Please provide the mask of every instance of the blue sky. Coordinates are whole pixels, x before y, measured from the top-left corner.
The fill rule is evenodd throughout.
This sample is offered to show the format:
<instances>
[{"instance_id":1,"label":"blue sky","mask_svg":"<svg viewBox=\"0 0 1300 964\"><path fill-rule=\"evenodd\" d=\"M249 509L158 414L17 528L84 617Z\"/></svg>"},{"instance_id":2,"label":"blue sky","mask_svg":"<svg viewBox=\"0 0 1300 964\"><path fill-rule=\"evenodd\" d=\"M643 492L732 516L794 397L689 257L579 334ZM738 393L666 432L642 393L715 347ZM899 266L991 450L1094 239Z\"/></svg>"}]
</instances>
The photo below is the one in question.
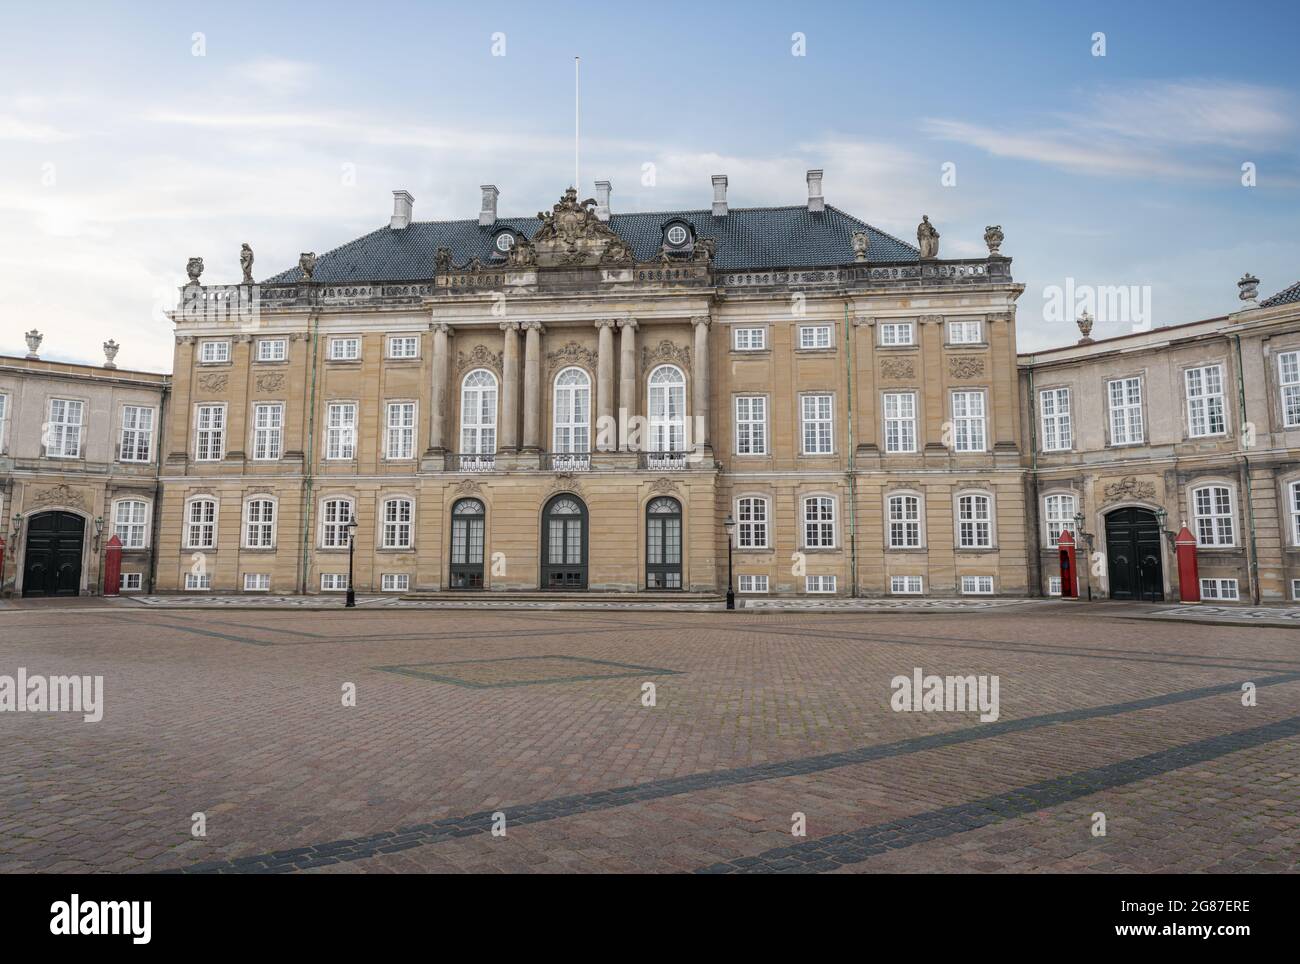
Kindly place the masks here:
<instances>
[{"instance_id":1,"label":"blue sky","mask_svg":"<svg viewBox=\"0 0 1300 964\"><path fill-rule=\"evenodd\" d=\"M482 182L500 186L502 214L530 214L550 204L573 178L573 59L582 56L582 192L598 177L613 180L616 211L708 206L711 174L727 173L733 206L802 202L806 168L824 168L826 200L908 241L925 212L942 232L941 256L978 256L985 224L1001 224L1017 278L1028 286L1018 308L1022 350L1074 340L1074 326L1045 320L1043 289L1051 285L1150 285L1154 324L1180 323L1234 310L1237 277L1252 270L1268 294L1300 279L1299 9L1295 3L1011 3L485 4L383 3L245 4L227 3L3 4L0 21L0 353L21 353L27 328L45 331L44 355L99 363L98 343L111 336L124 345L118 364L167 371L172 358L171 326L162 316L192 254L206 258L205 282L236 282L240 242L254 246L259 277L292 265L303 249L322 252L386 223L395 187L413 192L417 219L473 217ZM1256 164L1257 186L1243 187L1241 165ZM1099 324L1094 336L1124 333L1128 324ZM943 164L955 164L956 186L941 185ZM1093 56L1095 32L1105 33L1106 56ZM806 55L791 54L796 31L806 37ZM495 33L505 36L505 56L492 56ZM645 164L654 164L654 185L641 184Z\"/></svg>"}]
</instances>

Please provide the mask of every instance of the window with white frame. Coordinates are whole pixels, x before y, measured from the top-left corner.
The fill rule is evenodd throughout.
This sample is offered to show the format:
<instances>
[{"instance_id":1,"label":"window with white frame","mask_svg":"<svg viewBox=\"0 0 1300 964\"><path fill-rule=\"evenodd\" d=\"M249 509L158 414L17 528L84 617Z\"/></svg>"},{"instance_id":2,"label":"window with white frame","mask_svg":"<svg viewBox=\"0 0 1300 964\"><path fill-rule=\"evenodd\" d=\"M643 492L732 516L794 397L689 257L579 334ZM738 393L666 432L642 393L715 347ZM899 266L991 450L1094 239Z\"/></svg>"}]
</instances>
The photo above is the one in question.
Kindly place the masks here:
<instances>
[{"instance_id":1,"label":"window with white frame","mask_svg":"<svg viewBox=\"0 0 1300 964\"><path fill-rule=\"evenodd\" d=\"M51 398L49 405L49 416L47 430L46 456L53 458L79 458L81 450L81 443L84 414L84 405L82 401L57 398Z\"/></svg>"},{"instance_id":2,"label":"window with white frame","mask_svg":"<svg viewBox=\"0 0 1300 964\"><path fill-rule=\"evenodd\" d=\"M275 526L276 504L272 499L256 498L245 502L245 533L244 544L246 548L273 548L275 543Z\"/></svg>"},{"instance_id":3,"label":"window with white frame","mask_svg":"<svg viewBox=\"0 0 1300 964\"><path fill-rule=\"evenodd\" d=\"M994 582L992 575L979 575L975 576L961 576L961 592L968 595L973 594L984 595L993 593Z\"/></svg>"},{"instance_id":4,"label":"window with white frame","mask_svg":"<svg viewBox=\"0 0 1300 964\"><path fill-rule=\"evenodd\" d=\"M143 549L147 543L148 503L141 500L123 500L115 503L114 510L114 532L120 541L124 549Z\"/></svg>"},{"instance_id":5,"label":"window with white frame","mask_svg":"<svg viewBox=\"0 0 1300 964\"><path fill-rule=\"evenodd\" d=\"M923 578L919 576L890 576L890 593L895 594L904 594L911 595L923 593Z\"/></svg>"},{"instance_id":6,"label":"window with white frame","mask_svg":"<svg viewBox=\"0 0 1300 964\"><path fill-rule=\"evenodd\" d=\"M215 500L204 498L191 500L187 505L186 520L186 547L193 549L212 549L216 547L216 526L217 504Z\"/></svg>"},{"instance_id":7,"label":"window with white frame","mask_svg":"<svg viewBox=\"0 0 1300 964\"><path fill-rule=\"evenodd\" d=\"M958 496L958 548L992 548L992 498L987 494L972 493Z\"/></svg>"},{"instance_id":8,"label":"window with white frame","mask_svg":"<svg viewBox=\"0 0 1300 964\"><path fill-rule=\"evenodd\" d=\"M798 328L798 347L802 350L829 349L832 345L832 328L828 325L805 325Z\"/></svg>"},{"instance_id":9,"label":"window with white frame","mask_svg":"<svg viewBox=\"0 0 1300 964\"><path fill-rule=\"evenodd\" d=\"M6 425L9 408L9 398L8 394L0 393L0 453L6 452Z\"/></svg>"},{"instance_id":10,"label":"window with white frame","mask_svg":"<svg viewBox=\"0 0 1300 964\"><path fill-rule=\"evenodd\" d=\"M419 356L419 337L414 335L395 335L388 338L388 358L393 359L413 359Z\"/></svg>"},{"instance_id":11,"label":"window with white frame","mask_svg":"<svg viewBox=\"0 0 1300 964\"><path fill-rule=\"evenodd\" d=\"M382 509L383 526L382 531L382 549L409 549L412 545L412 529L413 501L405 498L392 498L384 501Z\"/></svg>"},{"instance_id":12,"label":"window with white frame","mask_svg":"<svg viewBox=\"0 0 1300 964\"><path fill-rule=\"evenodd\" d=\"M280 458L282 450L284 407L283 403L262 403L254 406L253 460L276 460Z\"/></svg>"},{"instance_id":13,"label":"window with white frame","mask_svg":"<svg viewBox=\"0 0 1300 964\"><path fill-rule=\"evenodd\" d=\"M345 573L321 573L321 590L325 592L343 592L347 590L348 586L348 575Z\"/></svg>"},{"instance_id":14,"label":"window with white frame","mask_svg":"<svg viewBox=\"0 0 1300 964\"><path fill-rule=\"evenodd\" d=\"M736 450L738 455L767 455L767 396L737 396L735 400L736 408Z\"/></svg>"},{"instance_id":15,"label":"window with white frame","mask_svg":"<svg viewBox=\"0 0 1300 964\"><path fill-rule=\"evenodd\" d=\"M734 351L761 351L766 349L766 329L762 327L738 327L734 329L733 341Z\"/></svg>"},{"instance_id":16,"label":"window with white frame","mask_svg":"<svg viewBox=\"0 0 1300 964\"><path fill-rule=\"evenodd\" d=\"M1237 601L1239 598L1238 580L1231 578L1201 578L1200 583L1200 593L1202 600Z\"/></svg>"},{"instance_id":17,"label":"window with white frame","mask_svg":"<svg viewBox=\"0 0 1300 964\"><path fill-rule=\"evenodd\" d=\"M330 460L350 460L355 458L356 426L357 420L357 404L350 402L332 402L327 404L325 459Z\"/></svg>"},{"instance_id":18,"label":"window with white frame","mask_svg":"<svg viewBox=\"0 0 1300 964\"><path fill-rule=\"evenodd\" d=\"M828 496L811 496L803 499L804 548L835 548L835 499Z\"/></svg>"},{"instance_id":19,"label":"window with white frame","mask_svg":"<svg viewBox=\"0 0 1300 964\"><path fill-rule=\"evenodd\" d=\"M1192 506L1198 546L1208 547L1219 546L1230 546L1235 545L1232 490L1226 485L1209 485L1193 489L1191 493Z\"/></svg>"},{"instance_id":20,"label":"window with white frame","mask_svg":"<svg viewBox=\"0 0 1300 964\"><path fill-rule=\"evenodd\" d=\"M287 359L287 340L280 338L262 338L257 341L257 348L256 361L261 362L279 362Z\"/></svg>"},{"instance_id":21,"label":"window with white frame","mask_svg":"<svg viewBox=\"0 0 1300 964\"><path fill-rule=\"evenodd\" d=\"M224 455L224 439L226 410L224 405L198 405L196 409L195 454L196 461L219 461Z\"/></svg>"},{"instance_id":22,"label":"window with white frame","mask_svg":"<svg viewBox=\"0 0 1300 964\"><path fill-rule=\"evenodd\" d=\"M1047 581L1047 595L1052 596L1060 596L1062 593L1062 585L1061 578L1058 574L1057 576L1048 576Z\"/></svg>"},{"instance_id":23,"label":"window with white frame","mask_svg":"<svg viewBox=\"0 0 1300 964\"><path fill-rule=\"evenodd\" d=\"M320 544L322 548L331 549L348 548L348 523L353 515L353 502L349 499L325 499L322 504Z\"/></svg>"},{"instance_id":24,"label":"window with white frame","mask_svg":"<svg viewBox=\"0 0 1300 964\"><path fill-rule=\"evenodd\" d=\"M1144 441L1144 426L1142 408L1142 395L1141 380L1138 376L1108 381L1107 388L1112 445L1136 444Z\"/></svg>"},{"instance_id":25,"label":"window with white frame","mask_svg":"<svg viewBox=\"0 0 1300 964\"><path fill-rule=\"evenodd\" d=\"M244 591L268 592L270 589L270 573L245 573L243 576L243 587Z\"/></svg>"},{"instance_id":26,"label":"window with white frame","mask_svg":"<svg viewBox=\"0 0 1300 964\"><path fill-rule=\"evenodd\" d=\"M947 322L948 343L953 345L960 344L979 344L982 340L982 322L976 318L971 320L951 320Z\"/></svg>"},{"instance_id":27,"label":"window with white frame","mask_svg":"<svg viewBox=\"0 0 1300 964\"><path fill-rule=\"evenodd\" d=\"M916 451L917 444L916 421L916 392L901 392L899 393L885 393L883 397L885 447L886 453L912 453Z\"/></svg>"},{"instance_id":28,"label":"window with white frame","mask_svg":"<svg viewBox=\"0 0 1300 964\"><path fill-rule=\"evenodd\" d=\"M230 362L230 341L202 341L200 345L200 362L204 364L213 364Z\"/></svg>"},{"instance_id":29,"label":"window with white frame","mask_svg":"<svg viewBox=\"0 0 1300 964\"><path fill-rule=\"evenodd\" d=\"M1070 399L1070 390L1066 388L1045 389L1039 393L1042 436L1042 450L1046 452L1071 450L1073 444Z\"/></svg>"},{"instance_id":30,"label":"window with white frame","mask_svg":"<svg viewBox=\"0 0 1300 964\"><path fill-rule=\"evenodd\" d=\"M1050 494L1044 497L1044 518L1048 545L1052 547L1058 546L1062 533L1067 530L1073 533L1075 526L1074 516L1077 510L1077 498L1072 494Z\"/></svg>"},{"instance_id":31,"label":"window with white frame","mask_svg":"<svg viewBox=\"0 0 1300 964\"><path fill-rule=\"evenodd\" d=\"M981 391L960 391L952 393L953 438L955 451L962 452L983 452L986 448L985 394Z\"/></svg>"},{"instance_id":32,"label":"window with white frame","mask_svg":"<svg viewBox=\"0 0 1300 964\"><path fill-rule=\"evenodd\" d=\"M880 346L909 346L914 344L914 322L879 322L880 340Z\"/></svg>"},{"instance_id":33,"label":"window with white frame","mask_svg":"<svg viewBox=\"0 0 1300 964\"><path fill-rule=\"evenodd\" d=\"M386 407L386 435L385 456L386 460L408 460L414 458L414 443L416 419L416 402L389 402Z\"/></svg>"},{"instance_id":34,"label":"window with white frame","mask_svg":"<svg viewBox=\"0 0 1300 964\"><path fill-rule=\"evenodd\" d=\"M478 369L468 373L462 382L461 403L461 453L466 454L494 454L496 450L497 406L498 389L495 375L486 369Z\"/></svg>"},{"instance_id":35,"label":"window with white frame","mask_svg":"<svg viewBox=\"0 0 1300 964\"><path fill-rule=\"evenodd\" d=\"M1291 519L1291 532L1293 545L1300 546L1300 481L1290 483L1288 487L1289 491L1288 506Z\"/></svg>"},{"instance_id":36,"label":"window with white frame","mask_svg":"<svg viewBox=\"0 0 1300 964\"><path fill-rule=\"evenodd\" d=\"M211 574L206 572L201 573L191 572L187 572L185 576L185 589L188 591L207 591L211 589Z\"/></svg>"},{"instance_id":37,"label":"window with white frame","mask_svg":"<svg viewBox=\"0 0 1300 964\"><path fill-rule=\"evenodd\" d=\"M1279 380L1283 421L1286 427L1300 426L1300 351L1281 352L1278 357L1279 369Z\"/></svg>"},{"instance_id":38,"label":"window with white frame","mask_svg":"<svg viewBox=\"0 0 1300 964\"><path fill-rule=\"evenodd\" d=\"M738 576L738 591L741 593L768 593L768 575L742 574Z\"/></svg>"},{"instance_id":39,"label":"window with white frame","mask_svg":"<svg viewBox=\"0 0 1300 964\"><path fill-rule=\"evenodd\" d=\"M836 592L837 577L833 575L807 575L805 579L805 593L832 594Z\"/></svg>"},{"instance_id":40,"label":"window with white frame","mask_svg":"<svg viewBox=\"0 0 1300 964\"><path fill-rule=\"evenodd\" d=\"M138 572L121 572L119 579L119 587L120 591L138 591L142 589L142 573Z\"/></svg>"},{"instance_id":41,"label":"window with white frame","mask_svg":"<svg viewBox=\"0 0 1300 964\"><path fill-rule=\"evenodd\" d=\"M405 573L384 573L381 577L381 591L386 592L404 592L409 590L409 574Z\"/></svg>"},{"instance_id":42,"label":"window with white frame","mask_svg":"<svg viewBox=\"0 0 1300 964\"><path fill-rule=\"evenodd\" d=\"M1300 579L1293 579L1291 582L1291 600L1300 601Z\"/></svg>"},{"instance_id":43,"label":"window with white frame","mask_svg":"<svg viewBox=\"0 0 1300 964\"><path fill-rule=\"evenodd\" d=\"M590 449L591 405L591 380L589 374L581 368L571 367L564 369L557 374L554 387L553 440L553 450L557 453L588 453Z\"/></svg>"},{"instance_id":44,"label":"window with white frame","mask_svg":"<svg viewBox=\"0 0 1300 964\"><path fill-rule=\"evenodd\" d=\"M764 549L768 547L768 499L761 497L745 497L737 500L737 547L743 549Z\"/></svg>"},{"instance_id":45,"label":"window with white frame","mask_svg":"<svg viewBox=\"0 0 1300 964\"><path fill-rule=\"evenodd\" d=\"M920 548L922 545L921 498L917 495L903 493L887 496L888 547L894 549Z\"/></svg>"},{"instance_id":46,"label":"window with white frame","mask_svg":"<svg viewBox=\"0 0 1300 964\"><path fill-rule=\"evenodd\" d=\"M685 422L685 377L681 370L672 365L661 365L653 370L649 378L649 397L648 402L650 437L649 450L653 452L685 452L684 426Z\"/></svg>"},{"instance_id":47,"label":"window with white frame","mask_svg":"<svg viewBox=\"0 0 1300 964\"><path fill-rule=\"evenodd\" d=\"M149 462L152 454L152 440L155 410L153 408L127 405L123 407L122 424L119 451L119 460L126 462Z\"/></svg>"},{"instance_id":48,"label":"window with white frame","mask_svg":"<svg viewBox=\"0 0 1300 964\"><path fill-rule=\"evenodd\" d=\"M1226 433L1223 368L1220 364L1202 367L1186 369L1185 380L1189 435L1193 437L1220 435Z\"/></svg>"},{"instance_id":49,"label":"window with white frame","mask_svg":"<svg viewBox=\"0 0 1300 964\"><path fill-rule=\"evenodd\" d=\"M829 454L833 453L833 396L828 394L809 394L800 396L803 449L804 455Z\"/></svg>"},{"instance_id":50,"label":"window with white frame","mask_svg":"<svg viewBox=\"0 0 1300 964\"><path fill-rule=\"evenodd\" d=\"M328 342L328 360L339 361L350 361L359 359L361 341L359 337L353 336L345 337L331 337Z\"/></svg>"}]
</instances>

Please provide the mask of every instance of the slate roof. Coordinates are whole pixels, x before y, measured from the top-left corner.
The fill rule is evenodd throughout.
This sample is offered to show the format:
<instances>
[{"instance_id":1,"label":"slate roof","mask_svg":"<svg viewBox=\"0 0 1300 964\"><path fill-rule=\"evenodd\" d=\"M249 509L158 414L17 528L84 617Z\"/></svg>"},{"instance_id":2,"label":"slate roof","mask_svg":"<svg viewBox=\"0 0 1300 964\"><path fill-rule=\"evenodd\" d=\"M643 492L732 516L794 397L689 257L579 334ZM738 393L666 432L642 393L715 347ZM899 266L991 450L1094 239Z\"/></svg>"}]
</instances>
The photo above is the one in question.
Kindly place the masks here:
<instances>
[{"instance_id":1,"label":"slate roof","mask_svg":"<svg viewBox=\"0 0 1300 964\"><path fill-rule=\"evenodd\" d=\"M1294 303L1300 303L1300 282L1298 282L1282 290L1260 302L1260 306L1265 308Z\"/></svg>"},{"instance_id":2,"label":"slate roof","mask_svg":"<svg viewBox=\"0 0 1300 964\"><path fill-rule=\"evenodd\" d=\"M709 209L646 213L613 213L608 225L631 246L639 262L655 259L662 243L662 225L675 217L691 223L698 237L717 240L715 267L725 270L746 270L833 266L853 262L852 233L863 230L868 232L868 261L875 264L917 262L919 250L829 205L824 212L814 213L801 206L731 209L726 216L714 217ZM436 249L449 247L454 265L463 265L475 256L490 264L494 235L507 226L531 238L542 223L535 217L498 219L493 226L480 227L476 219L439 222L413 222L404 230L391 230L387 225L319 256L312 280L330 284L427 280L433 277ZM265 284L297 282L303 276L296 266L265 280Z\"/></svg>"}]
</instances>

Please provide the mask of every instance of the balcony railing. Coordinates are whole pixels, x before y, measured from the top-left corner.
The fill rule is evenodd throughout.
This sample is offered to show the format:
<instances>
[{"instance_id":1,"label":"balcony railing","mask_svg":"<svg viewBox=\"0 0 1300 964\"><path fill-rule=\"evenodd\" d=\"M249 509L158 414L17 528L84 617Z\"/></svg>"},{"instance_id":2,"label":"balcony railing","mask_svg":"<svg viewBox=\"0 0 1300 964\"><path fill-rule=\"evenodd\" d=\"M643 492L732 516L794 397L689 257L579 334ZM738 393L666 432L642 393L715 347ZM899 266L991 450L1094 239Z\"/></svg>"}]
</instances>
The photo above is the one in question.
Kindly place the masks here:
<instances>
[{"instance_id":1,"label":"balcony railing","mask_svg":"<svg viewBox=\"0 0 1300 964\"><path fill-rule=\"evenodd\" d=\"M545 453L542 457L542 469L559 473L580 472L587 472L591 470L591 453Z\"/></svg>"},{"instance_id":2,"label":"balcony railing","mask_svg":"<svg viewBox=\"0 0 1300 964\"><path fill-rule=\"evenodd\" d=\"M496 454L480 454L458 453L452 456L452 467L454 471L469 472L491 472L495 470L496 464Z\"/></svg>"},{"instance_id":3,"label":"balcony railing","mask_svg":"<svg viewBox=\"0 0 1300 964\"><path fill-rule=\"evenodd\" d=\"M688 468L688 453L682 451L664 452L640 452L640 467L647 470L658 471L682 471Z\"/></svg>"}]
</instances>

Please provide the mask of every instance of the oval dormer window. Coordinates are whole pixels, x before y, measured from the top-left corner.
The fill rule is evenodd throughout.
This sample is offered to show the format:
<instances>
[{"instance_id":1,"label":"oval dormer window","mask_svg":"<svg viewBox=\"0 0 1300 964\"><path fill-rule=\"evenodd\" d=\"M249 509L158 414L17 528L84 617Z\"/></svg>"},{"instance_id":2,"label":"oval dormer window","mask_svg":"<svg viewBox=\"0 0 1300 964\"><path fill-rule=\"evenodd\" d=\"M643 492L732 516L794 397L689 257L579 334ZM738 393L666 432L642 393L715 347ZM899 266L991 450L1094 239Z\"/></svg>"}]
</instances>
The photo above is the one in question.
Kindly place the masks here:
<instances>
[{"instance_id":1,"label":"oval dormer window","mask_svg":"<svg viewBox=\"0 0 1300 964\"><path fill-rule=\"evenodd\" d=\"M674 224L668 228L666 235L666 239L669 245L676 247L680 247L686 243L688 239L688 233L686 228L680 224Z\"/></svg>"},{"instance_id":2,"label":"oval dormer window","mask_svg":"<svg viewBox=\"0 0 1300 964\"><path fill-rule=\"evenodd\" d=\"M510 232L506 231L498 234L495 239L495 246L498 251L504 254L508 254L515 244L515 236Z\"/></svg>"}]
</instances>

